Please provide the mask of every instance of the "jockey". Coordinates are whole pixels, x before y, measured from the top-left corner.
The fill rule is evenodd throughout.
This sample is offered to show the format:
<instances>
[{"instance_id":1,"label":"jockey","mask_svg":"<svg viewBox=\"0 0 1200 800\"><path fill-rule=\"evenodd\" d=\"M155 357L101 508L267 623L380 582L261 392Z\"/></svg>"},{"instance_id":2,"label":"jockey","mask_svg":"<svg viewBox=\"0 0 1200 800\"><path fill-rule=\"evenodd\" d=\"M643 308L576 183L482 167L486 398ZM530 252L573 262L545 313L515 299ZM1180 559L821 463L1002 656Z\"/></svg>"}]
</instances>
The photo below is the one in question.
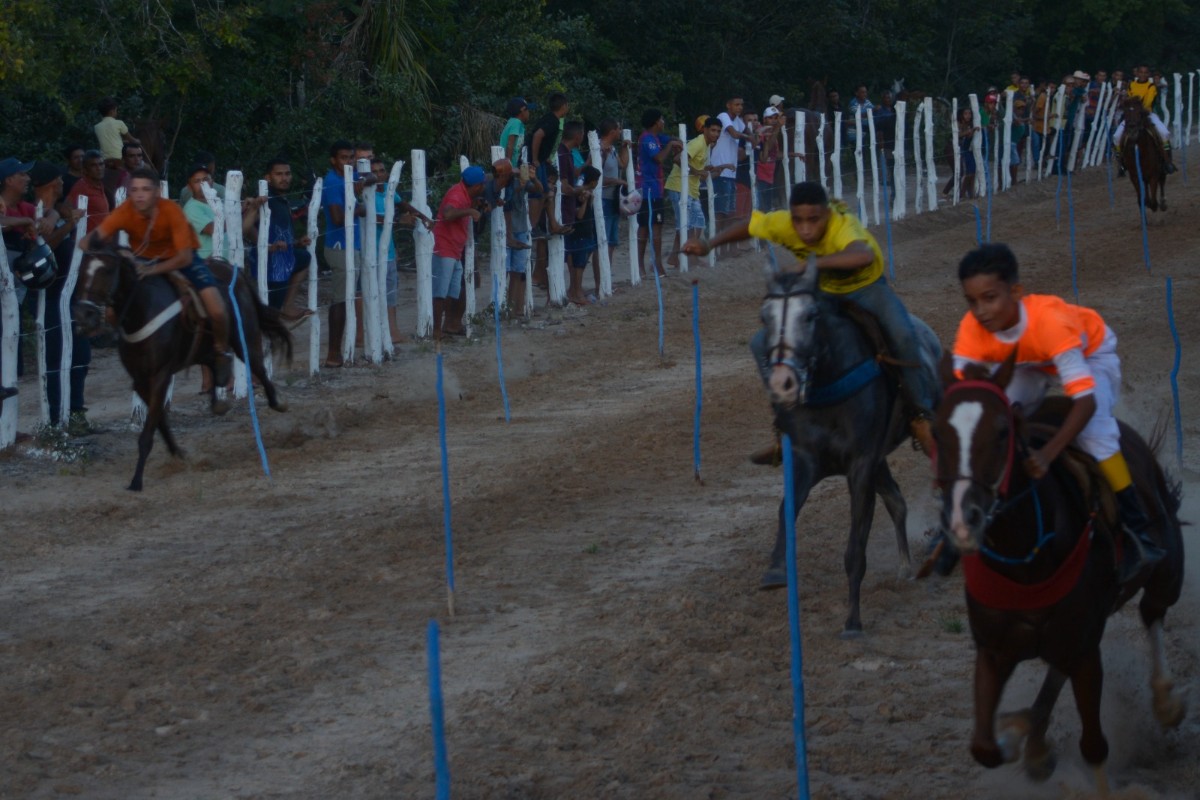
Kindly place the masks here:
<instances>
[{"instance_id":1,"label":"jockey","mask_svg":"<svg viewBox=\"0 0 1200 800\"><path fill-rule=\"evenodd\" d=\"M213 366L215 387L227 387L231 376L232 354L229 350L227 317L224 302L213 274L197 253L199 243L196 235L180 207L172 201L161 199L158 174L151 167L141 167L131 172L127 201L115 209L97 228L81 240L79 247L86 251L95 244L110 239L120 231L127 232L133 254L148 261L137 266L139 278L177 271L194 286L211 320L216 359Z\"/></svg>"},{"instance_id":2,"label":"jockey","mask_svg":"<svg viewBox=\"0 0 1200 800\"><path fill-rule=\"evenodd\" d=\"M1014 254L1005 244L988 244L968 253L959 264L959 277L970 310L961 321L953 349L954 367L959 376L968 364L996 368L1016 351L1016 369L1005 391L1011 401L1031 409L1040 403L1050 383L1057 383L1074 402L1059 431L1039 449L1030 451L1025 466L1035 480L1044 476L1051 464L1071 442L1095 458L1116 496L1124 531L1132 547L1118 578L1124 584L1166 555L1150 536L1148 520L1120 448L1120 430L1112 409L1118 400L1121 378L1116 336L1095 310L1070 304L1053 295L1024 294Z\"/></svg>"},{"instance_id":3,"label":"jockey","mask_svg":"<svg viewBox=\"0 0 1200 800\"><path fill-rule=\"evenodd\" d=\"M1169 130L1153 110L1159 89L1150 78L1150 71L1148 65L1141 65L1135 68L1135 78L1128 85L1128 96L1140 99L1149 116L1150 122L1158 134L1163 146L1166 163L1167 174L1177 172L1172 156ZM1113 134L1112 139L1115 154L1119 161L1121 144L1126 122L1122 119Z\"/></svg>"},{"instance_id":4,"label":"jockey","mask_svg":"<svg viewBox=\"0 0 1200 800\"><path fill-rule=\"evenodd\" d=\"M683 253L704 256L714 247L755 237L784 246L799 259L820 272L819 286L822 291L852 301L876 317L893 355L903 362L901 392L910 413L912 435L923 451L931 457L935 449L931 429L931 410L936 399L932 377L920 365L923 361L919 340L911 318L904 306L886 282L882 253L876 241L856 217L848 212L840 202L831 204L823 187L819 183L803 182L793 187L789 209L766 213L754 211L749 222L728 229L711 240L691 241L684 246ZM768 363L768 347L762 331L750 343L760 370ZM770 459L756 453L755 463L770 463Z\"/></svg>"}]
</instances>

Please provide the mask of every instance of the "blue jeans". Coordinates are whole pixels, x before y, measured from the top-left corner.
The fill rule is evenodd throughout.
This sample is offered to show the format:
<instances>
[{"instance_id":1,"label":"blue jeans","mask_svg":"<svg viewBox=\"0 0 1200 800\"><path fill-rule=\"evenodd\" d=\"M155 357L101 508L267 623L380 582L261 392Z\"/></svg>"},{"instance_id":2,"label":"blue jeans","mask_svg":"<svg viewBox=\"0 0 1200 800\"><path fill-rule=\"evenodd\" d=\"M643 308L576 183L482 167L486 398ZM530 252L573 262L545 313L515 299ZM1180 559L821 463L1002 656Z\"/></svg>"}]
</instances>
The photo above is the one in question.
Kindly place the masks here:
<instances>
[{"instance_id":1,"label":"blue jeans","mask_svg":"<svg viewBox=\"0 0 1200 800\"><path fill-rule=\"evenodd\" d=\"M911 318L903 304L888 285L885 278L881 278L869 285L840 297L855 303L871 313L877 318L892 355L899 360L919 365L923 363L920 342ZM901 367L904 382L914 401L925 411L932 409L936 399L931 377L922 366ZM765 329L760 329L751 340L750 347L765 383L770 374L769 353L770 347Z\"/></svg>"}]
</instances>

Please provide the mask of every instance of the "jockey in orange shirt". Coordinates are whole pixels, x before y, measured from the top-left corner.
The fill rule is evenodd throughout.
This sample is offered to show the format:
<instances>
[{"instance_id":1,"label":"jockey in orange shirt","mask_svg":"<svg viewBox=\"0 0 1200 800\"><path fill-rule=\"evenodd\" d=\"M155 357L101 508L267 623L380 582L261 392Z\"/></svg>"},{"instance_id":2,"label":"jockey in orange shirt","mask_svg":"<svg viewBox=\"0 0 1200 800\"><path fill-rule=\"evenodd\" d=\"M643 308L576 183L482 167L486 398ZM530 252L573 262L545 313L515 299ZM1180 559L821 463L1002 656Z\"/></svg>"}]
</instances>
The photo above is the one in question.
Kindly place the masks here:
<instances>
[{"instance_id":1,"label":"jockey in orange shirt","mask_svg":"<svg viewBox=\"0 0 1200 800\"><path fill-rule=\"evenodd\" d=\"M1025 464L1033 479L1041 478L1061 452L1072 443L1095 459L1117 498L1123 528L1132 547L1118 578L1124 584L1166 555L1149 535L1149 523L1120 447L1120 430L1112 411L1119 398L1121 379L1116 335L1095 310L1067 303L1056 296L1026 294L1019 282L1016 257L1005 244L988 244L965 255L959 266L959 276L969 309L960 324L953 350L954 367L958 373L971 364L995 369L1016 351L1016 369L1005 391L1011 401L1031 410L1040 403L1050 385L1057 383L1074 402L1059 430L1040 448L1031 451Z\"/></svg>"}]
</instances>

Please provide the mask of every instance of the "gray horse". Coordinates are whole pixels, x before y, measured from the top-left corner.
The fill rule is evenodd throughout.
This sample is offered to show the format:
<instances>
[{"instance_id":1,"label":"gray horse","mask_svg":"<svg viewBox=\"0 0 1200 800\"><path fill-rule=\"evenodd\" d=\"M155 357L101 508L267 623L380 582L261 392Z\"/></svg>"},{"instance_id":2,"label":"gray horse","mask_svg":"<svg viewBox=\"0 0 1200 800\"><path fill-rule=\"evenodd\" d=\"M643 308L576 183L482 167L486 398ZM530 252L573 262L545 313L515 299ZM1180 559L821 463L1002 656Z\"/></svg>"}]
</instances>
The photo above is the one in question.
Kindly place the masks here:
<instances>
[{"instance_id":1,"label":"gray horse","mask_svg":"<svg viewBox=\"0 0 1200 800\"><path fill-rule=\"evenodd\" d=\"M880 495L894 524L903 578L912 576L906 528L907 507L885 457L908 438L908 424L895 379L878 365L878 349L860 326L847 315L836 297L817 291L815 268L802 272L783 271L772 275L762 307L763 328L754 349L767 356L758 363L770 394L779 429L790 436L793 450L795 510L798 515L812 488L825 477L846 475L852 506L850 536L843 560L849 582L849 610L842 637L861 635L860 589L866 566L866 546L874 514L876 494ZM778 533L769 568L760 583L763 590L786 586L784 503L780 502ZM935 376L941 347L934 333L920 319L912 318L922 345L923 367Z\"/></svg>"}]
</instances>

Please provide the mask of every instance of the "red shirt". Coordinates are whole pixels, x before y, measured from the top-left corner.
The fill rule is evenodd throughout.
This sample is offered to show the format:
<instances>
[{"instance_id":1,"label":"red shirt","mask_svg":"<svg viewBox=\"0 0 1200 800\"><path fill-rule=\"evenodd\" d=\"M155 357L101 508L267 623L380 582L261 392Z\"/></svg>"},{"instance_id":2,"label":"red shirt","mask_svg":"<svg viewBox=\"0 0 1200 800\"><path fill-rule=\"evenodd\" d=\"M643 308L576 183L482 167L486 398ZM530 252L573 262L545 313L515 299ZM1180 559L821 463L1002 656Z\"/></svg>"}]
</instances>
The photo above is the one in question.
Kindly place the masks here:
<instances>
[{"instance_id":1,"label":"red shirt","mask_svg":"<svg viewBox=\"0 0 1200 800\"><path fill-rule=\"evenodd\" d=\"M88 200L86 227L87 233L91 232L105 220L111 211L103 185L93 185L86 179L79 179L73 186L66 199L68 206L73 209L77 207L77 201L80 196L86 196Z\"/></svg>"},{"instance_id":2,"label":"red shirt","mask_svg":"<svg viewBox=\"0 0 1200 800\"><path fill-rule=\"evenodd\" d=\"M446 211L451 208L465 210L473 207L473 203L464 184L460 181L450 188L440 204L437 218L433 230L435 240L434 255L457 260L462 260L469 231L469 227L472 223L470 216L463 216L455 220L447 222L445 218Z\"/></svg>"}]
</instances>

